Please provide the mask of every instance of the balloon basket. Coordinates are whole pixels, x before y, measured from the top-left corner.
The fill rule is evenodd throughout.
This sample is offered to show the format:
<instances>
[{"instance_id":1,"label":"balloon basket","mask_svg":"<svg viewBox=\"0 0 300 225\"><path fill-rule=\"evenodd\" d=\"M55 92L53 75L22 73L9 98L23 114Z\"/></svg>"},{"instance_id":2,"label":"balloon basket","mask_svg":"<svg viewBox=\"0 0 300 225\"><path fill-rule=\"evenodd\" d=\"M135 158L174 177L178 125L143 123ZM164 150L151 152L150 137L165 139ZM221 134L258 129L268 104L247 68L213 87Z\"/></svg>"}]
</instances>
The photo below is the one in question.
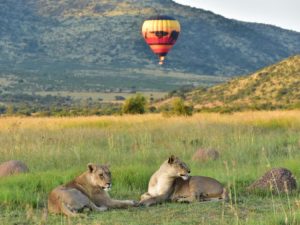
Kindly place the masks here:
<instances>
[{"instance_id":1,"label":"balloon basket","mask_svg":"<svg viewBox=\"0 0 300 225\"><path fill-rule=\"evenodd\" d=\"M160 62L159 60L159 65L163 65L164 63L165 56L164 58L164 56L160 56L159 58Z\"/></svg>"}]
</instances>

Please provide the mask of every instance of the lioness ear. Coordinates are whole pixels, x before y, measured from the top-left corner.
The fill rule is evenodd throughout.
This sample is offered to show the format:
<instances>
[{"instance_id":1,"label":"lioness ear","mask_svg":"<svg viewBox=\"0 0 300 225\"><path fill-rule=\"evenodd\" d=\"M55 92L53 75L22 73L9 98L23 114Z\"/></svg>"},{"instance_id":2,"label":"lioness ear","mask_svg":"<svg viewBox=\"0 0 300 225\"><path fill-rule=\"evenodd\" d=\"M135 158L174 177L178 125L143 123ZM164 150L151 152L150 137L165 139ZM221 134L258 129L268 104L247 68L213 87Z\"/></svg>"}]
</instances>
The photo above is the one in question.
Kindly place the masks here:
<instances>
[{"instance_id":1,"label":"lioness ear","mask_svg":"<svg viewBox=\"0 0 300 225\"><path fill-rule=\"evenodd\" d=\"M169 165L170 164L173 164L175 160L176 157L173 155L171 155L168 160Z\"/></svg>"},{"instance_id":2,"label":"lioness ear","mask_svg":"<svg viewBox=\"0 0 300 225\"><path fill-rule=\"evenodd\" d=\"M88 163L87 167L88 167L90 173L92 173L95 169L95 165L92 163Z\"/></svg>"}]
</instances>

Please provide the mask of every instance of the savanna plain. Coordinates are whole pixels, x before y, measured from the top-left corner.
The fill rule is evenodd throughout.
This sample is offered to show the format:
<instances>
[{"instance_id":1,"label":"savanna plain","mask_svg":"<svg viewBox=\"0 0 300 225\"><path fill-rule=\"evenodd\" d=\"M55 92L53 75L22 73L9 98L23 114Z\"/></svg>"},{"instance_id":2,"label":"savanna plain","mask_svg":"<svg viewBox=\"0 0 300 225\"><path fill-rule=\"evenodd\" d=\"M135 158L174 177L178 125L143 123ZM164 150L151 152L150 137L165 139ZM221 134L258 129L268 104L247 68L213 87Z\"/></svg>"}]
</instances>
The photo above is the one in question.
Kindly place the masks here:
<instances>
[{"instance_id":1,"label":"savanna plain","mask_svg":"<svg viewBox=\"0 0 300 225\"><path fill-rule=\"evenodd\" d=\"M0 179L0 224L173 224L300 224L300 188L295 192L287 194L277 194L269 191L250 193L245 188L270 169L276 167L284 167L292 171L299 184L300 174L300 111L262 111L260 112L244 112L229 114L200 113L189 117L165 117L159 114L153 115L63 118L34 118L4 117L0 118L0 162L16 159L24 161L30 169L30 173ZM230 194L230 202L204 202L188 204L180 203L167 203L147 208L142 207L96 213L87 213L87 217L70 219L60 215L46 214L47 196L51 189L74 178L86 170L87 163L110 164L113 180L112 190L110 194L113 198L138 200L141 194L145 193L150 176L171 154L178 156L190 166L192 175L210 176L216 178L226 186ZM192 160L192 156L198 148L212 148L220 151L220 158L215 161L198 162Z\"/></svg>"}]
</instances>

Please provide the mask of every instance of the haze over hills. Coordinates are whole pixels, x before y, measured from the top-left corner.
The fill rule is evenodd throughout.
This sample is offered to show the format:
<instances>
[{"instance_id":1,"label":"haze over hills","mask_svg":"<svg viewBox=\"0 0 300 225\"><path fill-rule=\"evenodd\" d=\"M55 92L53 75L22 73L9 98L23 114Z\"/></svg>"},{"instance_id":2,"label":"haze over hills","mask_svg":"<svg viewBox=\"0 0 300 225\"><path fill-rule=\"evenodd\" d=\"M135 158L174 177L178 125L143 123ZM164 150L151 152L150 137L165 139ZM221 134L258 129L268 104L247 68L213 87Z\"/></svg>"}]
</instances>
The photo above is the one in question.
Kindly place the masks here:
<instances>
[{"instance_id":1,"label":"haze over hills","mask_svg":"<svg viewBox=\"0 0 300 225\"><path fill-rule=\"evenodd\" d=\"M22 91L31 92L52 90L57 91L102 91L108 88L129 88L133 86L139 89L145 89L170 90L183 85L208 85L224 81L222 77L216 75L238 75L245 74L294 54L300 53L300 33L290 31L269 25L246 23L227 19L211 12L180 5L170 0L63 0L56 1L45 0L12 0L0 2L0 68L2 80L11 75L6 82L5 91ZM168 56L166 64L162 69L157 66L157 58L150 50L140 35L140 31L143 20L154 14L165 14L173 16L179 20L182 26L182 32L177 44ZM198 75L215 75L204 78ZM17 85L21 79L21 85Z\"/></svg>"},{"instance_id":2,"label":"haze over hills","mask_svg":"<svg viewBox=\"0 0 300 225\"><path fill-rule=\"evenodd\" d=\"M197 109L227 109L239 110L242 109L262 109L285 108L300 108L300 55L296 55L280 62L260 70L251 75L241 77L233 79L226 83L215 86L207 89L205 88L200 89L190 92L185 95L187 102L192 103Z\"/></svg>"}]
</instances>

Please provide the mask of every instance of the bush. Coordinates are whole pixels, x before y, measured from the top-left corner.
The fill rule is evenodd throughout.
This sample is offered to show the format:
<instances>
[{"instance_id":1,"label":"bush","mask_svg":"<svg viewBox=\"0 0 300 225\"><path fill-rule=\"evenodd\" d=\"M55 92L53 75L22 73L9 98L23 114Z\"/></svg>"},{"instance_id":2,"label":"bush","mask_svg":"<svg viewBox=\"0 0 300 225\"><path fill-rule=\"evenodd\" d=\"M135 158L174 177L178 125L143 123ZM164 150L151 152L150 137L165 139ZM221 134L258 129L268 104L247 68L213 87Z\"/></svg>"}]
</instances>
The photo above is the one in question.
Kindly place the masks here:
<instances>
[{"instance_id":1,"label":"bush","mask_svg":"<svg viewBox=\"0 0 300 225\"><path fill-rule=\"evenodd\" d=\"M126 100L123 106L122 111L123 113L128 114L143 114L146 112L147 100L143 95L139 94L136 95Z\"/></svg>"},{"instance_id":2,"label":"bush","mask_svg":"<svg viewBox=\"0 0 300 225\"><path fill-rule=\"evenodd\" d=\"M194 107L185 105L184 101L183 99L178 97L173 100L171 107L167 105L161 108L161 110L165 116L177 115L178 116L191 116L193 113L193 108Z\"/></svg>"}]
</instances>

